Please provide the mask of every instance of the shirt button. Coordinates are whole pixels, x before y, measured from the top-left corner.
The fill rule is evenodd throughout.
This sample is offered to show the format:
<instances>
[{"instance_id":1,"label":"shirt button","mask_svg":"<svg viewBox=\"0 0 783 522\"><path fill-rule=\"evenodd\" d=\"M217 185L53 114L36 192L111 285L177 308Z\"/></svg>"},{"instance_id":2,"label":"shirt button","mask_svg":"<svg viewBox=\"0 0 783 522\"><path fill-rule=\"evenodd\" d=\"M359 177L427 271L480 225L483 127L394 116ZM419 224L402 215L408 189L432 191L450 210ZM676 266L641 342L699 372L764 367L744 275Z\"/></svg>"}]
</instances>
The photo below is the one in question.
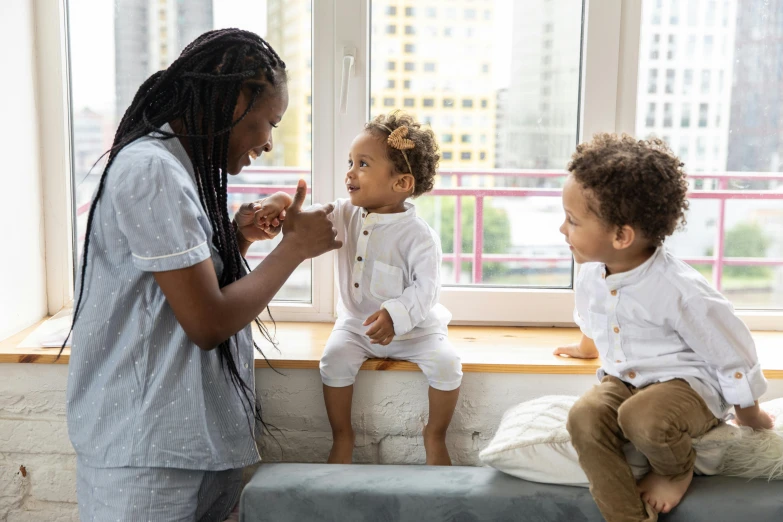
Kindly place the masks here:
<instances>
[{"instance_id":1,"label":"shirt button","mask_svg":"<svg viewBox=\"0 0 783 522\"><path fill-rule=\"evenodd\" d=\"M636 378L636 373L632 371L628 375L629 378L632 379Z\"/></svg>"},{"instance_id":2,"label":"shirt button","mask_svg":"<svg viewBox=\"0 0 783 522\"><path fill-rule=\"evenodd\" d=\"M362 218L365 218L366 216L366 215L364 212L362 215Z\"/></svg>"},{"instance_id":3,"label":"shirt button","mask_svg":"<svg viewBox=\"0 0 783 522\"><path fill-rule=\"evenodd\" d=\"M617 294L617 290L613 290L610 292L612 296L616 296Z\"/></svg>"},{"instance_id":4,"label":"shirt button","mask_svg":"<svg viewBox=\"0 0 783 522\"><path fill-rule=\"evenodd\" d=\"M363 262L363 259L360 255L358 258L357 256L357 261L361 262L362 260Z\"/></svg>"},{"instance_id":5,"label":"shirt button","mask_svg":"<svg viewBox=\"0 0 783 522\"><path fill-rule=\"evenodd\" d=\"M620 330L619 327L615 326L613 329L614 333L619 333Z\"/></svg>"},{"instance_id":6,"label":"shirt button","mask_svg":"<svg viewBox=\"0 0 783 522\"><path fill-rule=\"evenodd\" d=\"M369 232L365 230L363 233L363 235L367 236L369 233Z\"/></svg>"},{"instance_id":7,"label":"shirt button","mask_svg":"<svg viewBox=\"0 0 783 522\"><path fill-rule=\"evenodd\" d=\"M621 363L621 360L617 360L614 362L618 363Z\"/></svg>"},{"instance_id":8,"label":"shirt button","mask_svg":"<svg viewBox=\"0 0 783 522\"><path fill-rule=\"evenodd\" d=\"M736 372L734 375L735 378L737 379L741 379L743 376L744 375L740 372Z\"/></svg>"},{"instance_id":9,"label":"shirt button","mask_svg":"<svg viewBox=\"0 0 783 522\"><path fill-rule=\"evenodd\" d=\"M249 363L244 363L244 368L247 369L249 365L247 364Z\"/></svg>"},{"instance_id":10,"label":"shirt button","mask_svg":"<svg viewBox=\"0 0 783 522\"><path fill-rule=\"evenodd\" d=\"M359 288L359 283L354 283L354 287L357 288Z\"/></svg>"},{"instance_id":11,"label":"shirt button","mask_svg":"<svg viewBox=\"0 0 783 522\"><path fill-rule=\"evenodd\" d=\"M604 273L603 272L601 276L603 278L601 279L605 279L606 278L606 274Z\"/></svg>"}]
</instances>

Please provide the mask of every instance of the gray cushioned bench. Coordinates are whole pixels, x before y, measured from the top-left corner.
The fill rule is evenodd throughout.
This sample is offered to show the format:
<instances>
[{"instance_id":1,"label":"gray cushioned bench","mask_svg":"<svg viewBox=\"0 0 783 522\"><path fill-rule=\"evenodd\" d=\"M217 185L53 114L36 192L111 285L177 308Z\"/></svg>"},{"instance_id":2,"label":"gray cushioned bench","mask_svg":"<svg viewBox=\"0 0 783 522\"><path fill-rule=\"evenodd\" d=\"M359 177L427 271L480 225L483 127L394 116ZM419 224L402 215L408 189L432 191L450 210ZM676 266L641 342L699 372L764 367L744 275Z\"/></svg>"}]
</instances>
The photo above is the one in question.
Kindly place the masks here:
<instances>
[{"instance_id":1,"label":"gray cushioned bench","mask_svg":"<svg viewBox=\"0 0 783 522\"><path fill-rule=\"evenodd\" d=\"M243 491L240 506L240 522L368 521L377 522L416 521L500 522L507 521L542 522L599 522L603 520L587 489L531 483L482 467L442 467L381 465L263 464ZM783 482L750 481L720 477L697 477L685 499L671 515L661 517L661 521L694 522L783 522Z\"/></svg>"}]
</instances>

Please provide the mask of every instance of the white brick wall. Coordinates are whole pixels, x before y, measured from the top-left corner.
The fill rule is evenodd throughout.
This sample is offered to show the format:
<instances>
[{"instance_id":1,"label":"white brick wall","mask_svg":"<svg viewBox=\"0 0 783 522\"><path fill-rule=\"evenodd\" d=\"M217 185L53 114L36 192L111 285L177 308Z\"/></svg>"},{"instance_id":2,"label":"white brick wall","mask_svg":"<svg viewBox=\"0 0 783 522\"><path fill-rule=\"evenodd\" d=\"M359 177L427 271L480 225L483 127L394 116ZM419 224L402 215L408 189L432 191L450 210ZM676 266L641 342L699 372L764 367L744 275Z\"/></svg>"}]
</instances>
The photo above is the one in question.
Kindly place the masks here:
<instances>
[{"instance_id":1,"label":"white brick wall","mask_svg":"<svg viewBox=\"0 0 783 522\"><path fill-rule=\"evenodd\" d=\"M0 364L0 522L61 522L78 520L75 486L75 457L67 437L64 408L67 367L63 365ZM365 463L424 463L424 450L420 433L427 416L427 384L423 374L415 372L360 372L355 388L353 420L357 437L355 461ZM274 432L277 442L267 435L261 440L264 461L325 462L331 443L331 434L323 403L320 378L317 370L283 370L283 376L265 368L256 372L258 393L263 402L265 419L280 430ZM503 412L517 403L545 394L579 394L594 382L591 376L552 376L470 373L465 375L460 399L448 437L449 448L455 464L478 465L478 453L492 437ZM783 396L783 380L770 381L769 399ZM26 477L21 476L20 465L26 468Z\"/></svg>"}]
</instances>

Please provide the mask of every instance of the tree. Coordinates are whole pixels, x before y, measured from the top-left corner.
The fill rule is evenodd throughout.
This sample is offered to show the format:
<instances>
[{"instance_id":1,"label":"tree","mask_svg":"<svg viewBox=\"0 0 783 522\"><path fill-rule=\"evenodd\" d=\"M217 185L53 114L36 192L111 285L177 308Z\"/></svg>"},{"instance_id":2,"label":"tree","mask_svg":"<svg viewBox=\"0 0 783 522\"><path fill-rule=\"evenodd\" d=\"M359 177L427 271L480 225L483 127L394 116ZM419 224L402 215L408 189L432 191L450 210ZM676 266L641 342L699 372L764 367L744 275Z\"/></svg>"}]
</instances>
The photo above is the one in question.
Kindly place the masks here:
<instances>
[{"instance_id":1,"label":"tree","mask_svg":"<svg viewBox=\"0 0 783 522\"><path fill-rule=\"evenodd\" d=\"M416 202L418 215L424 219L435 229L440 231L442 249L444 253L454 253L454 233L456 202L456 197L438 197L440 201L440 209L437 208L436 197L425 197ZM483 253L507 253L511 245L510 222L506 211L491 206L491 197L484 200L484 244ZM473 246L475 205L475 198L469 197L462 197L462 252L473 252ZM501 263L483 263L483 278L488 279L503 274L507 271L507 267ZM436 212L440 212L440 222L436 223Z\"/></svg>"},{"instance_id":2,"label":"tree","mask_svg":"<svg viewBox=\"0 0 783 522\"><path fill-rule=\"evenodd\" d=\"M755 222L745 222L737 225L726 232L724 252L725 257L742 257L761 258L765 257L770 241L759 224ZM739 278L754 278L769 277L771 273L770 267L758 266L727 266L724 270L724 276ZM707 252L711 257L714 251L711 247Z\"/></svg>"}]
</instances>

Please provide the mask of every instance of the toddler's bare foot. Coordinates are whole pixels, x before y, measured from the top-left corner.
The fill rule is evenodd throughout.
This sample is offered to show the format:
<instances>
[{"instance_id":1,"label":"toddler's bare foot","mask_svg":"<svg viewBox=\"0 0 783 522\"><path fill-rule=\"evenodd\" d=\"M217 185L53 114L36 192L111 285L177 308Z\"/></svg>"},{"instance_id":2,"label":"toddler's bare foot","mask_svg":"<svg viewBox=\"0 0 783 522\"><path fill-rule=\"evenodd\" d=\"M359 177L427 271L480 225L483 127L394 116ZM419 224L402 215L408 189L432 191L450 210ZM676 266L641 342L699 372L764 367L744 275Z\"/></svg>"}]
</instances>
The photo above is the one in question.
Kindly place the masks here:
<instances>
[{"instance_id":1,"label":"toddler's bare foot","mask_svg":"<svg viewBox=\"0 0 783 522\"><path fill-rule=\"evenodd\" d=\"M334 435L332 448L329 455L327 463L334 464L351 464L355 438L353 433L348 434Z\"/></svg>"},{"instance_id":2,"label":"toddler's bare foot","mask_svg":"<svg viewBox=\"0 0 783 522\"><path fill-rule=\"evenodd\" d=\"M445 441L445 433L436 433L427 426L424 429L423 435L426 457L426 465L432 465L451 466L451 461Z\"/></svg>"},{"instance_id":3,"label":"toddler's bare foot","mask_svg":"<svg viewBox=\"0 0 783 522\"><path fill-rule=\"evenodd\" d=\"M639 481L638 486L642 499L646 502L658 513L668 513L678 505L684 496L693 478L693 470L685 476L676 480L650 472L643 479Z\"/></svg>"}]
</instances>

